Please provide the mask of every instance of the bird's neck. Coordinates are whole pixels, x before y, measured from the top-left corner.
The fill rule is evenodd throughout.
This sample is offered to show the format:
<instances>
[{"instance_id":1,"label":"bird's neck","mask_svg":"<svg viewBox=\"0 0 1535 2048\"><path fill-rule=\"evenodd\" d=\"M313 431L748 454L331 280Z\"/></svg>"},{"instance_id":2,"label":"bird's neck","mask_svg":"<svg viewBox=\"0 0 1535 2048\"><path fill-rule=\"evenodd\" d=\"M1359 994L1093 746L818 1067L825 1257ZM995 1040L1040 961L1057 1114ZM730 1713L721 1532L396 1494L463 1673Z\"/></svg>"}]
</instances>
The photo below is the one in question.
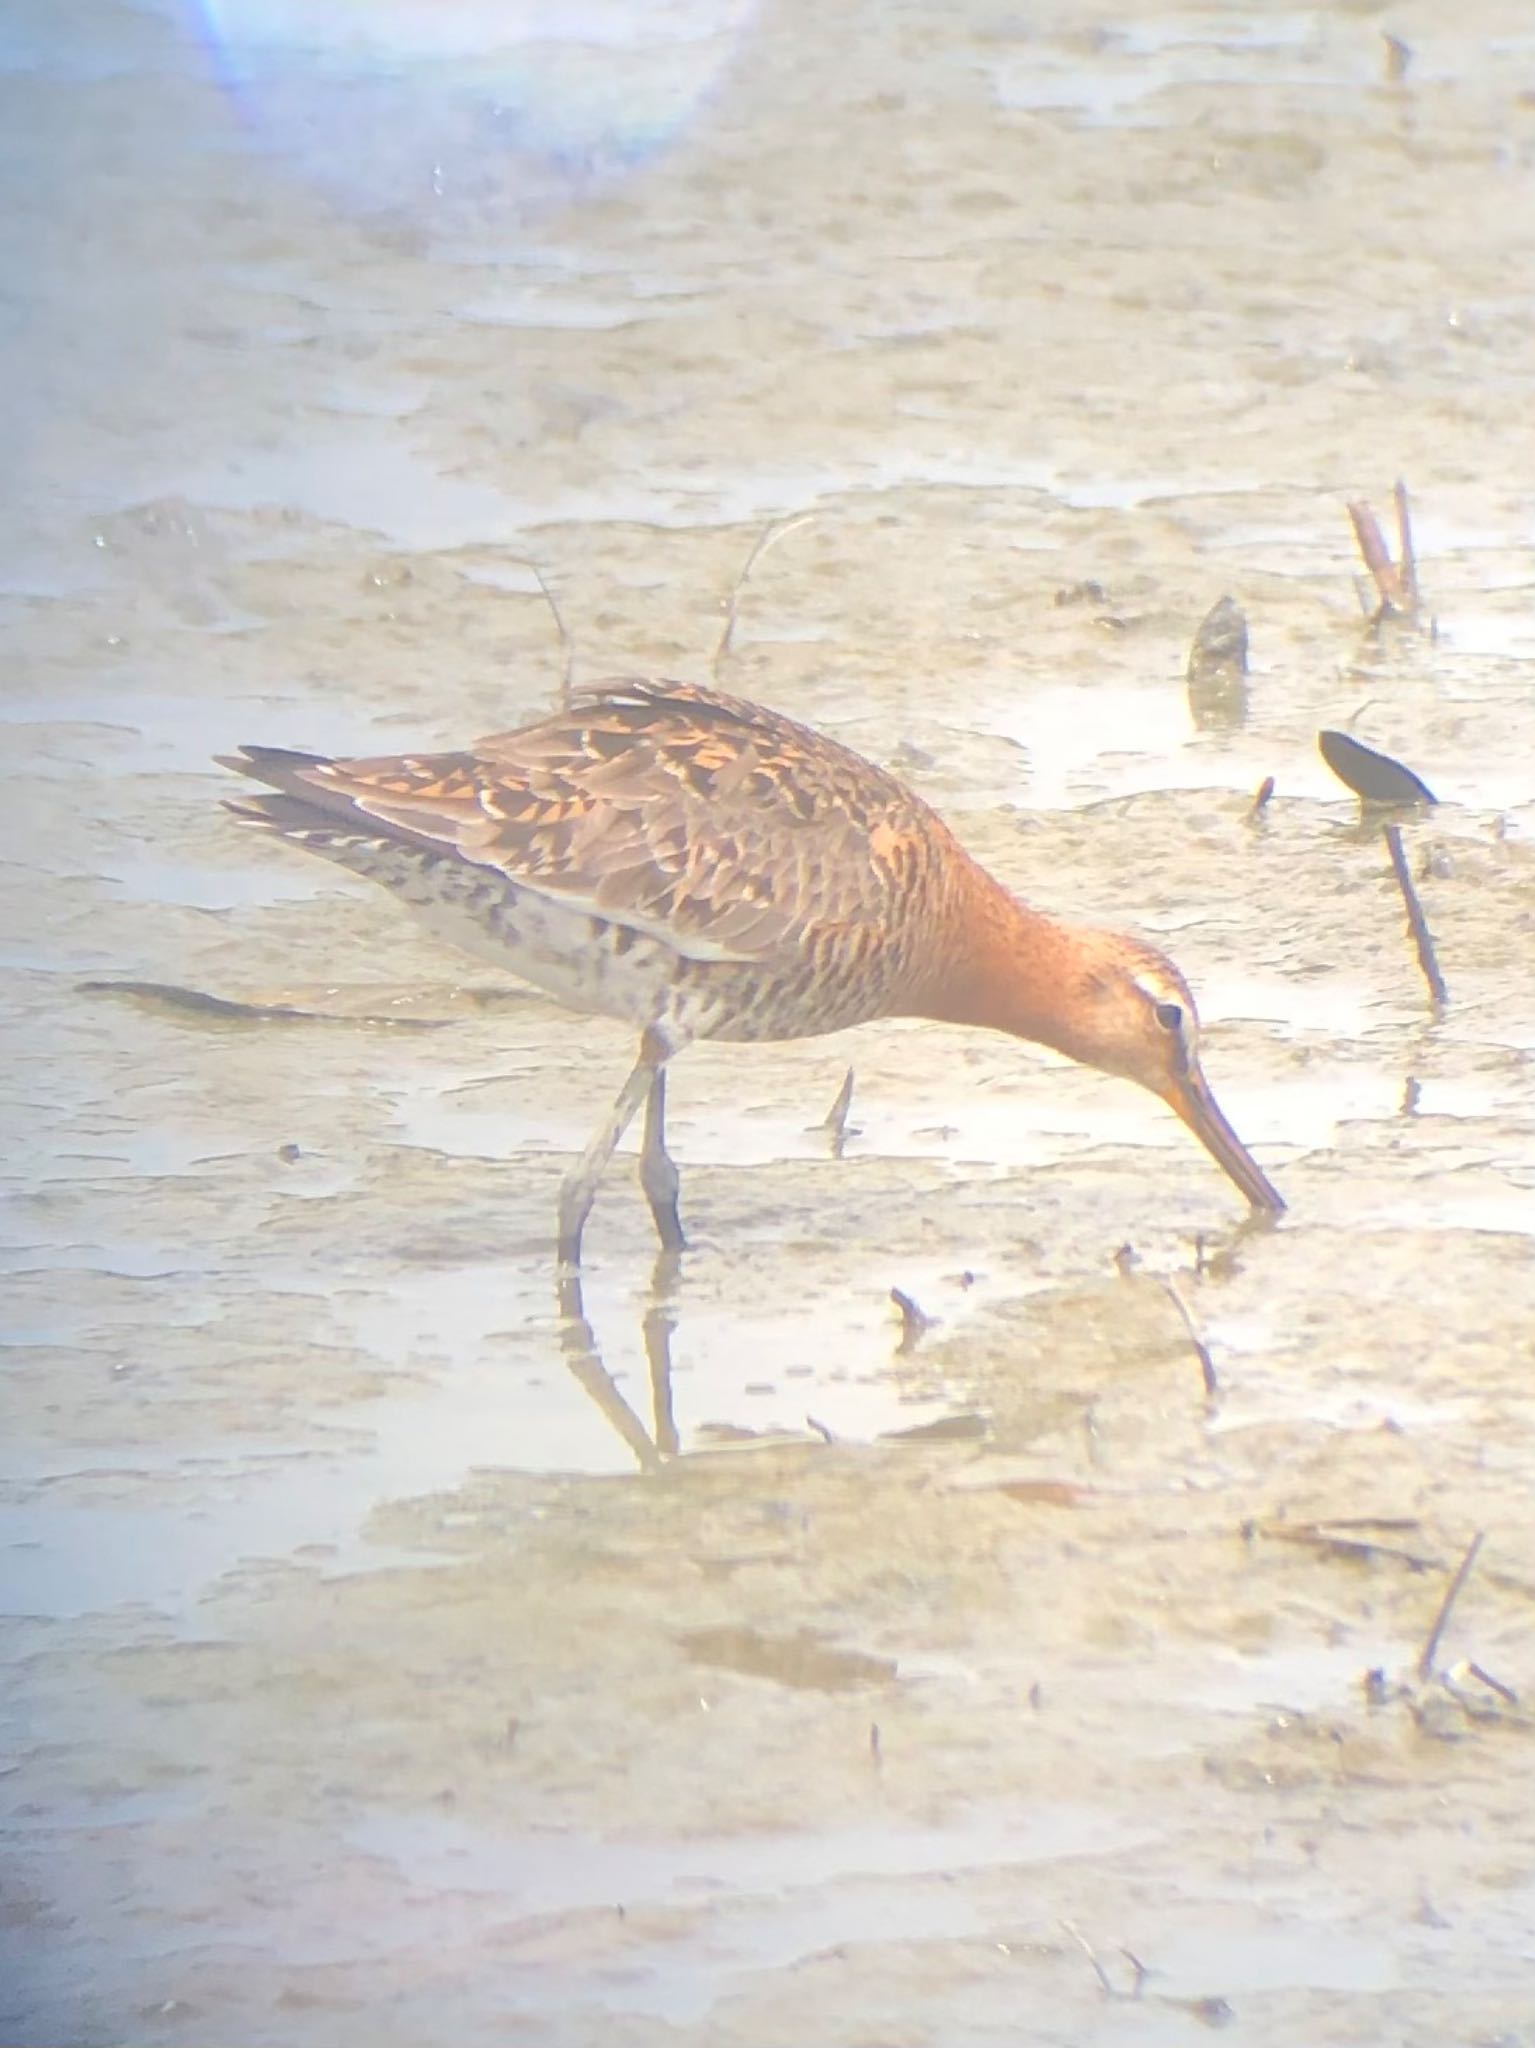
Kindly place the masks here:
<instances>
[{"instance_id":1,"label":"bird's neck","mask_svg":"<svg viewBox=\"0 0 1535 2048\"><path fill-rule=\"evenodd\" d=\"M941 950L941 967L924 990L919 1014L939 1021L997 1030L1050 1046L1077 1057L1071 1021L1074 994L1083 968L1075 933L1023 903L975 863L967 861L958 901Z\"/></svg>"}]
</instances>

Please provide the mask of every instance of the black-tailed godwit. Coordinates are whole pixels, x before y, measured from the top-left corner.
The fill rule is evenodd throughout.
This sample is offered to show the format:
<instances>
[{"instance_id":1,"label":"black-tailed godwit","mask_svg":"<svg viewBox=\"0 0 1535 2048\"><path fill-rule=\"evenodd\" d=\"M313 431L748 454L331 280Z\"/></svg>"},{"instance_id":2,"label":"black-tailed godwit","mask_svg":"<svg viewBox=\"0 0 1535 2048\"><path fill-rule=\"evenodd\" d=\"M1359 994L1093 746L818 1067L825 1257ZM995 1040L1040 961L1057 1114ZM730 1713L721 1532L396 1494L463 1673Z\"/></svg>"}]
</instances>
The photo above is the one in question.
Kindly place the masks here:
<instances>
[{"instance_id":1,"label":"black-tailed godwit","mask_svg":"<svg viewBox=\"0 0 1535 2048\"><path fill-rule=\"evenodd\" d=\"M638 1059L607 1117L563 1183L559 1204L559 1257L578 1266L583 1232L604 1168L642 1103L646 1111L639 1175L664 1249L681 1248L677 1172L665 1146L666 1062L694 1039L791 1040L897 1015L1003 1030L1145 1086L1169 1103L1256 1210L1278 1213L1286 1205L1222 1114L1200 1068L1196 1009L1184 978L1163 954L1133 937L1061 923L1021 902L967 854L936 813L896 778L830 738L757 704L692 684L622 678L580 691L567 709L459 752L341 760L255 745L224 761L277 791L228 804L235 815L391 888L436 929L578 1010L620 1018L640 1030Z\"/></svg>"}]
</instances>

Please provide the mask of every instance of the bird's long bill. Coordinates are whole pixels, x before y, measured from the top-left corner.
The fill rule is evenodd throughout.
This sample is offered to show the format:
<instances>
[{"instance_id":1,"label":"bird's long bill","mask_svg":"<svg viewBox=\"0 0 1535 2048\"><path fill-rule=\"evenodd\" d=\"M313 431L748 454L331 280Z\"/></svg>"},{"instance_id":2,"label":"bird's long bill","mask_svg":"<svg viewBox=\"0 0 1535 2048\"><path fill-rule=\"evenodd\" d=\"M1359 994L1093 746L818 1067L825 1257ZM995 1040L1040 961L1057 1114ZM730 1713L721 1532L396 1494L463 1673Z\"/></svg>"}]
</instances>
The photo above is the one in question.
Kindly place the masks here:
<instances>
[{"instance_id":1,"label":"bird's long bill","mask_svg":"<svg viewBox=\"0 0 1535 2048\"><path fill-rule=\"evenodd\" d=\"M1201 1071L1196 1065L1166 1096L1173 1108L1254 1208L1276 1214L1285 1211L1286 1203L1227 1121Z\"/></svg>"}]
</instances>

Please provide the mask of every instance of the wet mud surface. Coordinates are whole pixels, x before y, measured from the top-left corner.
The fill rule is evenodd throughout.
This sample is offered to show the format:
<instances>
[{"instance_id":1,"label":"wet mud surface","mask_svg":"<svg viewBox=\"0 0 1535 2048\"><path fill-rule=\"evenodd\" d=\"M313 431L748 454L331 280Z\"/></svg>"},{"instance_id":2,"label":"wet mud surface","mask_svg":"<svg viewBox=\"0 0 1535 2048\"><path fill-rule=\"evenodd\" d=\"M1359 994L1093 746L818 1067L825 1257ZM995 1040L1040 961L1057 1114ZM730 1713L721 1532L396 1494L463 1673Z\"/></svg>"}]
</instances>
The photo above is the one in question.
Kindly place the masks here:
<instances>
[{"instance_id":1,"label":"wet mud surface","mask_svg":"<svg viewBox=\"0 0 1535 2048\"><path fill-rule=\"evenodd\" d=\"M0 2033L30 2043L733 2044L1250 2043L1534 2043L1535 1234L1535 498L1514 442L1532 403L1535 45L1522 8L1118 9L675 7L641 35L594 8L581 58L556 38L469 69L524 122L517 152L464 85L464 50L338 78L360 145L281 38L236 62L242 8L181 9L92 5L87 34L27 8L0 35L12 483L3 508L6 1131ZM549 706L567 658L532 568L557 597L576 674L674 672L765 698L898 768L1023 895L1165 944L1200 995L1211 1080L1292 1207L1258 1230L1171 1116L1127 1088L1000 1039L901 1024L793 1046L694 1048L675 1066L669 1112L692 1248L668 1269L624 1160L599 1196L579 1300L552 1271L555 1189L628 1068L629 1042L433 945L386 899L223 821L212 755L247 740L359 752L457 744ZM1430 1009L1381 836L1316 753L1326 727L1406 761L1440 801L1401 820L1451 1000ZM1345 502L1411 485L1426 622L1368 631ZM1250 630L1249 674L1191 691L1189 642L1228 593ZM852 1066L850 1135L839 1157L823 1122ZM808 513L752 566L764 523ZM1485 1538L1435 1641L1450 1575Z\"/></svg>"}]
</instances>

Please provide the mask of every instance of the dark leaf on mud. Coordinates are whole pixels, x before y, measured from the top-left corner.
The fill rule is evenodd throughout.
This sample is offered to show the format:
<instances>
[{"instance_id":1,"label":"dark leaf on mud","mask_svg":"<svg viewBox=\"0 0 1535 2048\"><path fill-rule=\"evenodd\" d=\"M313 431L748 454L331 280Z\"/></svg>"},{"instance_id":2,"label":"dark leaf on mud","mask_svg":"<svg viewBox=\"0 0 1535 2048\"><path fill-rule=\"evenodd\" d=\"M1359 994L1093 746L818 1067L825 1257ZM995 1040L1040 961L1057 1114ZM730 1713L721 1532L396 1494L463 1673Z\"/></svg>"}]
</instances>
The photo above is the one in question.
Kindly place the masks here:
<instances>
[{"instance_id":1,"label":"dark leaf on mud","mask_svg":"<svg viewBox=\"0 0 1535 2048\"><path fill-rule=\"evenodd\" d=\"M686 1654L696 1662L806 1690L841 1692L890 1683L898 1674L894 1660L833 1648L809 1635L774 1637L750 1628L719 1627L690 1631L679 1640Z\"/></svg>"},{"instance_id":2,"label":"dark leaf on mud","mask_svg":"<svg viewBox=\"0 0 1535 2048\"><path fill-rule=\"evenodd\" d=\"M1221 598L1204 618L1194 636L1187 666L1188 702L1196 725L1202 730L1234 730L1245 724L1248 713L1248 629L1245 615L1229 596Z\"/></svg>"},{"instance_id":3,"label":"dark leaf on mud","mask_svg":"<svg viewBox=\"0 0 1535 2048\"><path fill-rule=\"evenodd\" d=\"M1081 1505L1091 1498L1093 1490L1089 1487L1063 1480L1034 1479L1004 1482L996 1489L1008 1497L1026 1503L1073 1508Z\"/></svg>"},{"instance_id":4,"label":"dark leaf on mud","mask_svg":"<svg viewBox=\"0 0 1535 2048\"><path fill-rule=\"evenodd\" d=\"M1215 1996L1192 2001L1189 2008L1192 2016L1206 2027L1224 2028L1234 2023L1236 2018L1235 2010L1224 1997Z\"/></svg>"},{"instance_id":5,"label":"dark leaf on mud","mask_svg":"<svg viewBox=\"0 0 1535 2048\"><path fill-rule=\"evenodd\" d=\"M881 1433L881 1440L894 1442L973 1441L985 1438L989 1433L990 1425L984 1416L973 1412L943 1417L928 1423Z\"/></svg>"},{"instance_id":6,"label":"dark leaf on mud","mask_svg":"<svg viewBox=\"0 0 1535 2048\"><path fill-rule=\"evenodd\" d=\"M1188 662L1188 680L1193 681L1218 673L1246 674L1248 668L1249 640L1247 619L1230 595L1221 597L1205 616L1195 634Z\"/></svg>"},{"instance_id":7,"label":"dark leaf on mud","mask_svg":"<svg viewBox=\"0 0 1535 2048\"><path fill-rule=\"evenodd\" d=\"M1365 803L1385 805L1435 804L1438 800L1413 772L1391 757L1375 751L1342 732L1325 729L1318 734L1319 751L1332 772Z\"/></svg>"}]
</instances>

